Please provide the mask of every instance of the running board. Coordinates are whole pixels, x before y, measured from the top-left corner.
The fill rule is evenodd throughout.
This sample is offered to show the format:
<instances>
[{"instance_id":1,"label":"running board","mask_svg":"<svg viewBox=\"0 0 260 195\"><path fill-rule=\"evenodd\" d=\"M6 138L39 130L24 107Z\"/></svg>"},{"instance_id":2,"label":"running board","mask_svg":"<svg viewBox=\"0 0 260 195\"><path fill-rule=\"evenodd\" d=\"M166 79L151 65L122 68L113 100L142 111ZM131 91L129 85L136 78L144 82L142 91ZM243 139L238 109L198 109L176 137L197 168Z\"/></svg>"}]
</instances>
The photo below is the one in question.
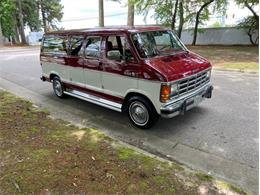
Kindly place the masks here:
<instances>
[{"instance_id":1,"label":"running board","mask_svg":"<svg viewBox=\"0 0 260 195\"><path fill-rule=\"evenodd\" d=\"M116 103L99 97L85 93L76 90L72 90L70 91L64 91L64 95L65 94L81 99L95 104L101 106L111 109L116 111L121 112L122 104Z\"/></svg>"}]
</instances>

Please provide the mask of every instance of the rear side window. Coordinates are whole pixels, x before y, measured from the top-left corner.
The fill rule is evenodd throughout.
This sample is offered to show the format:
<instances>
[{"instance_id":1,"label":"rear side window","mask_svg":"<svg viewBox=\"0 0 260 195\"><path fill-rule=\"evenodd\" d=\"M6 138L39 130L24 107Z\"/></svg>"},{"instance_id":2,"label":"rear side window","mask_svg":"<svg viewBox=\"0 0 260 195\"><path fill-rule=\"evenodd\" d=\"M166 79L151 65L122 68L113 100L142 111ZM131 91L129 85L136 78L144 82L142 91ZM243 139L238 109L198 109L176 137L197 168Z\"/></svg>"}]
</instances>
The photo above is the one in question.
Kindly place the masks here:
<instances>
[{"instance_id":1,"label":"rear side window","mask_svg":"<svg viewBox=\"0 0 260 195\"><path fill-rule=\"evenodd\" d=\"M67 42L67 37L63 36L59 36L51 35L52 36L47 36L44 38L42 51L47 54L51 54L66 55L67 53L67 46L68 40Z\"/></svg>"},{"instance_id":2,"label":"rear side window","mask_svg":"<svg viewBox=\"0 0 260 195\"><path fill-rule=\"evenodd\" d=\"M86 42L85 55L87 57L98 58L100 55L101 39L102 38L98 36L94 36L92 37L88 37Z\"/></svg>"},{"instance_id":3,"label":"rear side window","mask_svg":"<svg viewBox=\"0 0 260 195\"><path fill-rule=\"evenodd\" d=\"M84 39L84 37L82 36L72 36L70 39L70 55L74 56L78 56L82 46Z\"/></svg>"}]
</instances>

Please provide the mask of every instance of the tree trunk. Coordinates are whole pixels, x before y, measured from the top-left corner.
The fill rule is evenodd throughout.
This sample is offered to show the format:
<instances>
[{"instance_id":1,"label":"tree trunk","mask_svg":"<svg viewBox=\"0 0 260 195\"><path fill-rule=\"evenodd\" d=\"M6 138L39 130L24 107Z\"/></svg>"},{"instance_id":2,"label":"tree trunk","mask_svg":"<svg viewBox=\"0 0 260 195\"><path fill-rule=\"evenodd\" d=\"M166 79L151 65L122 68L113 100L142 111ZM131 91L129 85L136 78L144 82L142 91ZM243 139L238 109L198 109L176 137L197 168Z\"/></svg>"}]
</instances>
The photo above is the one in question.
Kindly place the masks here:
<instances>
[{"instance_id":1,"label":"tree trunk","mask_svg":"<svg viewBox=\"0 0 260 195\"><path fill-rule=\"evenodd\" d=\"M104 4L103 0L99 0L99 25L100 27L104 27Z\"/></svg>"},{"instance_id":2,"label":"tree trunk","mask_svg":"<svg viewBox=\"0 0 260 195\"><path fill-rule=\"evenodd\" d=\"M196 45L197 35L198 28L200 15L204 8L205 8L215 0L211 0L203 4L199 10L196 14L195 26L194 31L193 40L192 45Z\"/></svg>"},{"instance_id":3,"label":"tree trunk","mask_svg":"<svg viewBox=\"0 0 260 195\"><path fill-rule=\"evenodd\" d=\"M19 24L20 30L19 28L21 37L22 44L26 44L26 40L24 30L24 24L22 11L21 0L17 0L18 12L18 16Z\"/></svg>"},{"instance_id":4,"label":"tree trunk","mask_svg":"<svg viewBox=\"0 0 260 195\"><path fill-rule=\"evenodd\" d=\"M20 43L19 29L17 22L15 22L15 36L14 43ZM15 21L16 21L16 20L15 19Z\"/></svg>"},{"instance_id":5,"label":"tree trunk","mask_svg":"<svg viewBox=\"0 0 260 195\"><path fill-rule=\"evenodd\" d=\"M36 7L37 11L36 9L37 17L39 18L37 18L39 22L40 20L40 3L38 0L36 3ZM34 29L37 31L41 31L41 23L36 22L39 23L37 25L37 29Z\"/></svg>"},{"instance_id":6,"label":"tree trunk","mask_svg":"<svg viewBox=\"0 0 260 195\"><path fill-rule=\"evenodd\" d=\"M175 30L176 23L176 19L178 7L178 1L180 0L176 0L174 8L174 12L172 17L172 21L171 28L173 30Z\"/></svg>"},{"instance_id":7,"label":"tree trunk","mask_svg":"<svg viewBox=\"0 0 260 195\"><path fill-rule=\"evenodd\" d=\"M245 6L251 11L257 21L259 21L259 16L258 15L254 10L248 3L249 2L245 2Z\"/></svg>"},{"instance_id":8,"label":"tree trunk","mask_svg":"<svg viewBox=\"0 0 260 195\"><path fill-rule=\"evenodd\" d=\"M251 44L255 46L258 45L259 34L255 39L254 41L254 37L253 39L255 31L256 30L258 29L255 29L255 24L253 23L249 28L247 31L247 33L249 37ZM255 22L257 22L256 20Z\"/></svg>"},{"instance_id":9,"label":"tree trunk","mask_svg":"<svg viewBox=\"0 0 260 195\"><path fill-rule=\"evenodd\" d=\"M128 14L127 25L130 26L134 26L134 10L135 8L133 3L131 3L131 0L128 0Z\"/></svg>"},{"instance_id":10,"label":"tree trunk","mask_svg":"<svg viewBox=\"0 0 260 195\"><path fill-rule=\"evenodd\" d=\"M0 46L3 46L4 45L3 41L3 37L1 25L1 20L0 22Z\"/></svg>"},{"instance_id":11,"label":"tree trunk","mask_svg":"<svg viewBox=\"0 0 260 195\"><path fill-rule=\"evenodd\" d=\"M178 37L181 38L181 35L184 23L184 15L183 17L184 13L183 8L183 4L182 0L180 0L179 5L179 18L180 18L178 30Z\"/></svg>"},{"instance_id":12,"label":"tree trunk","mask_svg":"<svg viewBox=\"0 0 260 195\"><path fill-rule=\"evenodd\" d=\"M12 38L13 44L17 44L20 43L19 32L19 28L17 14L15 14L12 16L12 20L14 21L14 30L13 28L14 32L13 39Z\"/></svg>"},{"instance_id":13,"label":"tree trunk","mask_svg":"<svg viewBox=\"0 0 260 195\"><path fill-rule=\"evenodd\" d=\"M41 13L43 25L44 32L46 33L47 31L47 26L46 15L44 5L43 0L41 0L40 3Z\"/></svg>"}]
</instances>

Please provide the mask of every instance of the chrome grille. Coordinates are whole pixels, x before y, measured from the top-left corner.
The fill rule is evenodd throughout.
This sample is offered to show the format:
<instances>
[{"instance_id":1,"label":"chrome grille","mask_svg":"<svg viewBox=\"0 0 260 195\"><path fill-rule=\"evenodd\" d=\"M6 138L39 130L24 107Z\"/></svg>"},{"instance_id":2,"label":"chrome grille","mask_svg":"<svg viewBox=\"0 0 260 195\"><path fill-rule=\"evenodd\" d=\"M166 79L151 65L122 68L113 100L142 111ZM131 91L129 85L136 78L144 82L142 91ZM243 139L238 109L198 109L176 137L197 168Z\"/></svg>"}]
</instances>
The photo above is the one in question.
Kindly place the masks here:
<instances>
[{"instance_id":1,"label":"chrome grille","mask_svg":"<svg viewBox=\"0 0 260 195\"><path fill-rule=\"evenodd\" d=\"M178 96L182 95L191 91L195 90L200 87L207 83L210 79L210 77L207 77L207 72L209 71L204 71L191 76L178 82Z\"/></svg>"}]
</instances>

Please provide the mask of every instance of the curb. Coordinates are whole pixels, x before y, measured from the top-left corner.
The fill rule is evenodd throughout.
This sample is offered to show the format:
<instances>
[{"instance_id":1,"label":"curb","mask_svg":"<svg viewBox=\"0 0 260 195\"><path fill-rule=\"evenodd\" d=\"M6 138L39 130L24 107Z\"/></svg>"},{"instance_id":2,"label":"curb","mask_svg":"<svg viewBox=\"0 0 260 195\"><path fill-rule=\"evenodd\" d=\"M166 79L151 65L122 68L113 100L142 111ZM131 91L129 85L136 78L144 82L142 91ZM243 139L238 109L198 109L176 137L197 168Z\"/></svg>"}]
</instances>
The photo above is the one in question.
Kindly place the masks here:
<instances>
[{"instance_id":1,"label":"curb","mask_svg":"<svg viewBox=\"0 0 260 195\"><path fill-rule=\"evenodd\" d=\"M259 71L257 70L243 69L239 69L225 68L217 67L213 67L213 70L224 71L237 72L244 73L255 74L259 74Z\"/></svg>"}]
</instances>

